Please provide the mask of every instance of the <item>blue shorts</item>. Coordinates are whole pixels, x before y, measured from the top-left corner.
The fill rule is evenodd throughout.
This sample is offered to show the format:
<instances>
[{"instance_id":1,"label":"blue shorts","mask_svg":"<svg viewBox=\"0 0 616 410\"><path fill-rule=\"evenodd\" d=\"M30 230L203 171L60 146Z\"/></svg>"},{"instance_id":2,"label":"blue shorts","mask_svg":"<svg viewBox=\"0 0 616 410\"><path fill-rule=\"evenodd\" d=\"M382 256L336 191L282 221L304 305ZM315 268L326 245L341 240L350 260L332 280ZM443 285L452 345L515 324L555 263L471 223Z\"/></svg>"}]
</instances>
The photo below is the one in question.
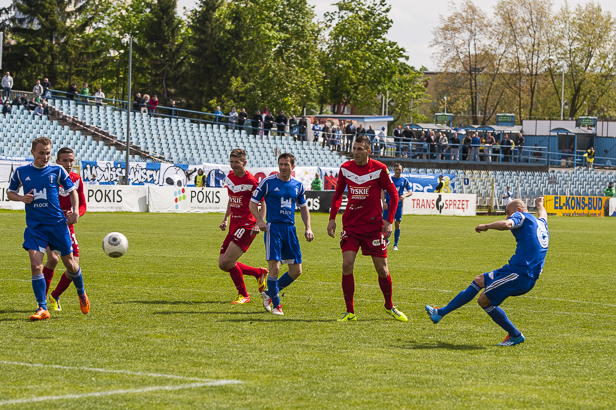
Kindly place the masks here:
<instances>
[{"instance_id":1,"label":"blue shorts","mask_svg":"<svg viewBox=\"0 0 616 410\"><path fill-rule=\"evenodd\" d=\"M402 217L402 215L403 205L399 203L395 214L394 221L401 221ZM383 210L383 220L387 220L389 210Z\"/></svg>"},{"instance_id":2,"label":"blue shorts","mask_svg":"<svg viewBox=\"0 0 616 410\"><path fill-rule=\"evenodd\" d=\"M523 274L519 274L514 272L509 265L505 266L492 272L484 273L484 282L485 288L484 292L490 301L491 305L498 306L509 296L517 296L522 295L530 291L535 285L535 280Z\"/></svg>"},{"instance_id":3,"label":"blue shorts","mask_svg":"<svg viewBox=\"0 0 616 410\"><path fill-rule=\"evenodd\" d=\"M302 256L299 242L294 225L278 223L267 223L268 229L264 236L266 255L266 260L275 260L279 261L283 264L297 264L302 263Z\"/></svg>"},{"instance_id":4,"label":"blue shorts","mask_svg":"<svg viewBox=\"0 0 616 410\"><path fill-rule=\"evenodd\" d=\"M72 242L68 226L64 223L60 223L55 225L40 225L35 228L26 227L24 234L24 239L23 248L27 250L33 250L45 253L47 246L53 251L60 254L61 256L65 256L73 252Z\"/></svg>"}]
</instances>

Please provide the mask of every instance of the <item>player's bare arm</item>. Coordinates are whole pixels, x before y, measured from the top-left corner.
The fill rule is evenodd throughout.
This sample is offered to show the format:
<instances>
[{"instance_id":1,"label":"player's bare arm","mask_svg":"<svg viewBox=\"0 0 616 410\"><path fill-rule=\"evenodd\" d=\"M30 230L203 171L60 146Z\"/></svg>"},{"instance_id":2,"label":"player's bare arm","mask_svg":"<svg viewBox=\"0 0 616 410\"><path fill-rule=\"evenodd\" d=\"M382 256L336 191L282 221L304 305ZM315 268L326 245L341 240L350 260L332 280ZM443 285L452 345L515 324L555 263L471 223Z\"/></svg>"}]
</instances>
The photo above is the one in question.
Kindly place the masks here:
<instances>
[{"instance_id":1,"label":"player's bare arm","mask_svg":"<svg viewBox=\"0 0 616 410\"><path fill-rule=\"evenodd\" d=\"M30 192L24 195L20 195L15 192L9 191L7 192L7 196L9 200L19 202L23 202L27 204L32 203L34 199L33 193L33 189Z\"/></svg>"},{"instance_id":2,"label":"player's bare arm","mask_svg":"<svg viewBox=\"0 0 616 410\"><path fill-rule=\"evenodd\" d=\"M406 198L412 196L413 192L411 191L409 191L407 192L401 196L400 197L400 201L402 201Z\"/></svg>"},{"instance_id":3,"label":"player's bare arm","mask_svg":"<svg viewBox=\"0 0 616 410\"><path fill-rule=\"evenodd\" d=\"M537 211L537 217L540 219L545 219L547 222L548 215L546 209L545 211L544 202L544 197L540 197L535 199L535 203Z\"/></svg>"},{"instance_id":4,"label":"player's bare arm","mask_svg":"<svg viewBox=\"0 0 616 410\"><path fill-rule=\"evenodd\" d=\"M389 221L385 220L383 222L383 227L382 232L385 239L389 238L391 235L393 231L393 229L392 225Z\"/></svg>"},{"instance_id":5,"label":"player's bare arm","mask_svg":"<svg viewBox=\"0 0 616 410\"><path fill-rule=\"evenodd\" d=\"M263 220L265 219L266 211L266 205L265 201L262 201L259 208L259 212ZM261 230L256 223L252 228L251 231L251 235L256 236Z\"/></svg>"},{"instance_id":6,"label":"player's bare arm","mask_svg":"<svg viewBox=\"0 0 616 410\"><path fill-rule=\"evenodd\" d=\"M257 222L256 226L258 227L260 231L267 231L267 225L258 209L259 205L255 202L251 201L249 205L249 208L252 214L255 218Z\"/></svg>"},{"instance_id":7,"label":"player's bare arm","mask_svg":"<svg viewBox=\"0 0 616 410\"><path fill-rule=\"evenodd\" d=\"M481 224L476 226L475 229L476 232L479 233L490 230L489 229L502 231L511 230L513 226L513 221L506 219L508 220L503 220L494 222L489 224Z\"/></svg>"},{"instance_id":8,"label":"player's bare arm","mask_svg":"<svg viewBox=\"0 0 616 410\"><path fill-rule=\"evenodd\" d=\"M311 223L310 214L307 206L302 206L304 207L300 207L300 213L306 229L305 230L305 237L308 242L310 242L314 239L314 235L311 228Z\"/></svg>"},{"instance_id":9,"label":"player's bare arm","mask_svg":"<svg viewBox=\"0 0 616 410\"><path fill-rule=\"evenodd\" d=\"M225 231L226 228L228 223L228 219L231 213L230 203L228 203L227 206L225 215L223 221L219 226L219 228L223 231Z\"/></svg>"},{"instance_id":10,"label":"player's bare arm","mask_svg":"<svg viewBox=\"0 0 616 410\"><path fill-rule=\"evenodd\" d=\"M67 211L66 215L67 219L67 224L70 225L77 223L79 216L79 199L77 190L73 189L70 193L70 197L72 208L73 210Z\"/></svg>"},{"instance_id":11,"label":"player's bare arm","mask_svg":"<svg viewBox=\"0 0 616 410\"><path fill-rule=\"evenodd\" d=\"M385 191L383 190L381 190L381 199L383 210L388 210L388 206L386 200Z\"/></svg>"}]
</instances>

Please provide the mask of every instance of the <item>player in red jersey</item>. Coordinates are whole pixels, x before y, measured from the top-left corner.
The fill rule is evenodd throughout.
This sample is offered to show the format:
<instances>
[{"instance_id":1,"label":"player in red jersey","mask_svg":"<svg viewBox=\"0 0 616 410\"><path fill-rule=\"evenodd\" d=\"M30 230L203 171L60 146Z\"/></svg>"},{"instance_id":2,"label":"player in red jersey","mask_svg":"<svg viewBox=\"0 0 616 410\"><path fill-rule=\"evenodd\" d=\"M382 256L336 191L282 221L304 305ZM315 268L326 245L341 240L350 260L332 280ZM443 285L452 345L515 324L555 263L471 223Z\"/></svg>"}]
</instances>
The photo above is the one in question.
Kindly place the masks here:
<instances>
[{"instance_id":1,"label":"player in red jersey","mask_svg":"<svg viewBox=\"0 0 616 410\"><path fill-rule=\"evenodd\" d=\"M247 251L255 237L260 231L256 224L256 220L249 209L249 205L254 191L257 187L258 183L254 176L245 169L247 161L244 149L233 149L230 154L230 165L232 169L225 181L228 189L229 201L223 222L219 226L222 231L226 230L227 222L230 216L229 231L221 247L219 259L219 269L229 273L238 291L238 295L232 304L242 304L251 302L244 282L243 275L253 276L258 280L259 294L265 290L268 271L266 268L256 268L237 262L240 257ZM264 202L261 208L262 216L265 211Z\"/></svg>"},{"instance_id":2,"label":"player in red jersey","mask_svg":"<svg viewBox=\"0 0 616 410\"><path fill-rule=\"evenodd\" d=\"M336 229L336 216L341 206L344 191L348 186L348 200L346 209L342 217L343 227L340 244L343 256L342 277L342 285L347 311L339 321L356 321L353 302L355 284L353 272L357 252L362 248L362 254L371 256L379 278L379 284L385 298L385 310L397 320L407 322L407 316L392 305L392 284L387 262L387 248L386 239L392 234L392 226L399 199L398 192L390 177L388 168L382 163L369 158L371 151L370 140L365 136L358 136L353 145L353 160L345 162L340 169L337 186L332 203L329 223L327 228L329 236L334 237ZM382 214L381 193L385 189L391 198L387 220L383 221Z\"/></svg>"},{"instance_id":3,"label":"player in red jersey","mask_svg":"<svg viewBox=\"0 0 616 410\"><path fill-rule=\"evenodd\" d=\"M73 150L67 147L63 147L57 152L56 163L60 165L67 171L77 190L79 201L79 217L81 217L87 212L87 207L84 193L83 182L79 174L72 172L75 159ZM50 310L61 311L59 299L62 294L70 285L73 282L65 271L49 299ZM43 269L43 273L46 283L46 292L49 292L51 281L54 275L54 271L59 261L59 256L53 252L48 247L46 252L47 254L47 262ZM60 189L59 192L59 201L61 209L66 213L71 212L73 208L71 203L69 194ZM73 250L73 255L77 263L79 263L79 248L74 229L74 225L70 224L69 229Z\"/></svg>"}]
</instances>

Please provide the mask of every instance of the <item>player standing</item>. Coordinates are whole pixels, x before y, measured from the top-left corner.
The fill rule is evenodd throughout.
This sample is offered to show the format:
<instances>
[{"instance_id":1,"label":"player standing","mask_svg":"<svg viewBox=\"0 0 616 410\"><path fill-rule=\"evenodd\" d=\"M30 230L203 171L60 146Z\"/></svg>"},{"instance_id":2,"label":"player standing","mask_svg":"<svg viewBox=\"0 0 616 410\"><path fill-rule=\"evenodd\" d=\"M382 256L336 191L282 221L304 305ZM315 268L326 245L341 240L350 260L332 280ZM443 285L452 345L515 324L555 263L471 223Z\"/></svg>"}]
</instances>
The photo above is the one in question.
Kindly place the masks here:
<instances>
[{"instance_id":1,"label":"player standing","mask_svg":"<svg viewBox=\"0 0 616 410\"><path fill-rule=\"evenodd\" d=\"M355 139L353 146L353 160L342 164L338 177L338 181L331 208L330 219L327 229L329 235L334 238L336 227L335 218L341 206L343 193L348 185L348 202L342 218L343 226L340 243L343 257L342 274L342 285L347 311L339 321L356 321L353 298L355 287L353 273L356 256L360 246L364 255L370 255L378 275L380 287L385 299L385 310L397 320L407 322L407 316L392 305L392 283L387 263L387 250L386 239L392 234L392 223L399 203L398 192L390 177L388 169L383 163L370 159L371 145L368 137L361 135ZM382 219L381 190L386 190L390 197L390 205L387 220Z\"/></svg>"},{"instance_id":2,"label":"player standing","mask_svg":"<svg viewBox=\"0 0 616 410\"><path fill-rule=\"evenodd\" d=\"M75 161L74 151L67 147L60 149L57 153L56 163L62 166L67 172L77 191L79 202L79 216L80 218L87 212L87 207L83 187L83 182L80 175L71 171ZM49 304L54 311L61 311L61 307L59 302L59 298L70 285L72 280L66 271L62 276L55 289L49 297ZM47 247L47 262L42 270L46 284L46 294L48 293L51 281L54 275L54 271L59 261L59 256ZM59 198L60 208L66 213L72 210L71 196L70 192L66 192L62 187L59 187ZM74 225L70 224L69 229L73 250L73 256L76 262L79 263L79 248L74 229Z\"/></svg>"},{"instance_id":3,"label":"player standing","mask_svg":"<svg viewBox=\"0 0 616 410\"><path fill-rule=\"evenodd\" d=\"M257 280L260 294L265 288L265 282L268 270L264 268L256 268L237 262L240 257L247 251L259 230L256 226L256 220L250 212L249 206L252 195L258 184L253 175L246 171L247 155L243 149L233 149L230 154L230 165L232 170L225 180L229 196L229 200L224 220L219 226L222 231L226 229L229 216L230 220L229 231L221 247L219 259L219 269L229 273L238 291L238 295L232 304L243 304L251 302L246 288L243 276L244 274L254 276ZM264 212L263 206L260 212Z\"/></svg>"},{"instance_id":4,"label":"player standing","mask_svg":"<svg viewBox=\"0 0 616 410\"><path fill-rule=\"evenodd\" d=\"M435 325L446 315L471 301L481 289L486 288L478 299L478 303L491 318L508 333L504 340L498 346L510 346L525 342L525 337L510 321L504 311L499 306L507 297L523 295L531 290L542 272L549 243L549 234L547 226L547 216L542 197L535 200L538 218L529 213L524 202L517 199L508 204L506 208L507 219L487 224L479 224L474 230L479 233L492 229L502 231L511 230L517 244L515 253L508 264L497 270L478 275L467 289L461 292L444 308L439 308L426 305L426 311Z\"/></svg>"},{"instance_id":5,"label":"player standing","mask_svg":"<svg viewBox=\"0 0 616 410\"><path fill-rule=\"evenodd\" d=\"M301 216L305 226L305 237L309 243L315 238L311 229L310 216L307 206L303 184L292 177L292 172L295 167L295 157L287 152L278 156L279 174L269 176L261 181L254 193L250 206L251 213L257 220L257 225L259 229L265 232L266 259L268 263L269 272L267 281L268 291L262 293L264 307L267 311L277 315L283 315L279 295L279 291L287 287L302 274L302 258L300 246L295 227L295 208L296 202L300 209ZM257 210L257 205L265 199L267 224ZM288 264L288 271L278 279L281 264Z\"/></svg>"},{"instance_id":6,"label":"player standing","mask_svg":"<svg viewBox=\"0 0 616 410\"><path fill-rule=\"evenodd\" d=\"M39 307L34 315L30 316L30 320L44 320L50 318L46 301L46 283L42 273L44 254L48 245L53 252L59 252L69 275L76 287L80 302L81 311L85 314L89 312L90 304L84 289L83 280L80 267L73 257L73 252L69 230L67 226L76 223L79 217L79 198L74 186L68 174L63 167L49 164L51 152L51 140L45 136L33 140L31 152L34 158L33 162L28 165L17 168L11 179L7 195L9 200L25 202L26 225L23 248L28 251L31 265L33 290ZM72 209L65 214L60 207L58 196L58 191L60 186L71 195ZM23 187L24 195L19 195L19 187Z\"/></svg>"},{"instance_id":7,"label":"player standing","mask_svg":"<svg viewBox=\"0 0 616 410\"><path fill-rule=\"evenodd\" d=\"M394 244L393 250L398 252L398 246L401 231L400 230L403 208L403 200L413 194L408 179L401 176L402 170L401 164L397 163L394 166L394 176L391 178L395 186L399 196L399 200L394 219L395 221ZM383 220L387 219L390 201L390 197L388 191L382 191L381 197L383 204ZM407 193L403 194L406 189ZM387 240L387 244L389 244L389 240Z\"/></svg>"}]
</instances>

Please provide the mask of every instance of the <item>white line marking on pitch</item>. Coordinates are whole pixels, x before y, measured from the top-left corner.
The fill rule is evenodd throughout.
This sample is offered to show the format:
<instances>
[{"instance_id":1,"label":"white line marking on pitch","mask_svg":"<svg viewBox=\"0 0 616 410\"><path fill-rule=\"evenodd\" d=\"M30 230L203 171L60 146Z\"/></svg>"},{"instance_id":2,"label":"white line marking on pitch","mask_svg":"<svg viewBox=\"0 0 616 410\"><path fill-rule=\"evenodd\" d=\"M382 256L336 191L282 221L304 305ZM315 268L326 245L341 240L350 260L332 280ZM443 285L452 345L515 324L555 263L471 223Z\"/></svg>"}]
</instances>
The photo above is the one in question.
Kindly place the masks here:
<instances>
[{"instance_id":1,"label":"white line marking on pitch","mask_svg":"<svg viewBox=\"0 0 616 410\"><path fill-rule=\"evenodd\" d=\"M156 391L171 391L185 389L190 389L209 386L217 386L242 383L241 381L231 380L211 380L213 381L172 386L154 386L146 388L117 390L102 392L98 392L79 394L73 394L61 396L48 396L36 397L25 399L17 399L0 401L0 406L5 405L32 403L37 402L57 400L78 399L92 397L110 396L114 395L144 393Z\"/></svg>"}]
</instances>

